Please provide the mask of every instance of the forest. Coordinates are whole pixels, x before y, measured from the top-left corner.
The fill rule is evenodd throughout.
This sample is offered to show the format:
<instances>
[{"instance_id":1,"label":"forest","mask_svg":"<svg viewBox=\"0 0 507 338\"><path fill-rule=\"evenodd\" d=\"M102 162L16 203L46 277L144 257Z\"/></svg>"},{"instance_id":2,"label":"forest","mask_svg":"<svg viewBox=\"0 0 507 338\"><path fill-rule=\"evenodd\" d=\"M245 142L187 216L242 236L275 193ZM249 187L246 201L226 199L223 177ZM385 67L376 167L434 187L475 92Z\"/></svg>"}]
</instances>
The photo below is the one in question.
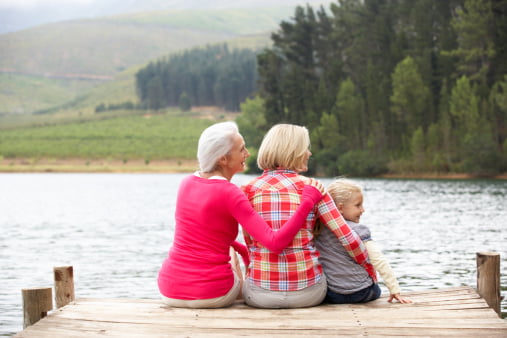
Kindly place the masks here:
<instances>
[{"instance_id":1,"label":"forest","mask_svg":"<svg viewBox=\"0 0 507 338\"><path fill-rule=\"evenodd\" d=\"M222 45L220 53L209 49L210 55L206 59L192 60L189 52L171 60L164 60L151 64L136 75L139 99L154 108L158 105L177 105L182 94L188 95L192 105L215 104L232 109L237 103L226 104L226 97L240 98L241 115L236 119L251 151L250 168L255 167L255 151L268 128L277 123L292 123L307 126L312 140L310 172L326 176L343 175L373 176L386 173L465 173L482 176L490 176L507 171L507 0L340 0L326 8L297 7L291 20L283 21L271 37L272 47L256 52L256 61L236 62L248 59L245 51L228 52ZM156 101L155 106L150 103L150 86L164 88L164 103ZM152 74L151 79L140 86L144 74ZM185 83L194 83L183 91L179 88ZM182 79L173 74L191 73ZM172 68L172 74L163 71Z\"/></svg>"},{"instance_id":2,"label":"forest","mask_svg":"<svg viewBox=\"0 0 507 338\"><path fill-rule=\"evenodd\" d=\"M218 106L230 111L238 111L240 103L255 92L257 87L256 53L248 49L235 49L230 52L227 44L223 44L204 48L196 48L150 63L136 73L136 87L141 107L145 109L159 109L165 107L180 106L187 111L191 106Z\"/></svg>"}]
</instances>

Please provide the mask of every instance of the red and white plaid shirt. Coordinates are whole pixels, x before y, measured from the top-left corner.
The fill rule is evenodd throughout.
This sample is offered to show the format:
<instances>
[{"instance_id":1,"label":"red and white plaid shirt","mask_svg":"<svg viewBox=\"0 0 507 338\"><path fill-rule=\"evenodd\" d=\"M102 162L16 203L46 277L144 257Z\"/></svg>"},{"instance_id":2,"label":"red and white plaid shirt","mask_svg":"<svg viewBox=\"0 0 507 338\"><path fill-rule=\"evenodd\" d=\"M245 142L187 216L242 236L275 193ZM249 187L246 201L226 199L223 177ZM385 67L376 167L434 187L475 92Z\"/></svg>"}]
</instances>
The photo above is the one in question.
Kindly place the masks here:
<instances>
[{"instance_id":1,"label":"red and white plaid shirt","mask_svg":"<svg viewBox=\"0 0 507 338\"><path fill-rule=\"evenodd\" d=\"M369 262L366 250L358 235L350 229L342 217L329 194L326 194L307 217L306 223L293 240L279 255L273 253L243 230L245 241L249 249L250 259L247 276L257 286L274 291L296 291L313 285L321 279L322 268L318 261L319 254L314 245L312 229L318 219L333 232L352 258L366 269L375 282L377 273ZM295 171L279 169L271 171L266 170L263 174L246 185L242 188L254 208L266 221L274 229L280 229L283 225L292 215L299 206L303 188L305 184L300 176Z\"/></svg>"}]
</instances>

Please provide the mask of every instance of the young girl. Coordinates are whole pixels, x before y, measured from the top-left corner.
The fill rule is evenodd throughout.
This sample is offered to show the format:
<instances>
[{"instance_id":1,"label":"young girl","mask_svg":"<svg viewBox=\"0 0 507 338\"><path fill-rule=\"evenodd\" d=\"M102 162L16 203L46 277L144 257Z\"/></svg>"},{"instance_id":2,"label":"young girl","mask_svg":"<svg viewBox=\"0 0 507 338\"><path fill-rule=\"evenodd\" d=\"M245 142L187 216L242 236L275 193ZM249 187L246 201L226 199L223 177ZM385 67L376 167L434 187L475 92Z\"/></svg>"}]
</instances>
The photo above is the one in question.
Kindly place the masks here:
<instances>
[{"instance_id":1,"label":"young girl","mask_svg":"<svg viewBox=\"0 0 507 338\"><path fill-rule=\"evenodd\" d=\"M359 303L371 301L380 297L381 291L378 285L361 266L354 262L329 230L324 227L317 226L316 231L317 236L316 246L320 253L319 261L322 265L327 278L328 286L325 302L342 304L347 303ZM402 303L413 303L410 299L401 296L399 285L388 262L372 240L369 228L359 223L361 215L364 211L363 204L363 196L361 187L352 181L344 179L338 179L329 185L328 190L338 209L348 224L362 239L367 249L372 264L382 277L390 293L389 302L395 299Z\"/></svg>"}]
</instances>

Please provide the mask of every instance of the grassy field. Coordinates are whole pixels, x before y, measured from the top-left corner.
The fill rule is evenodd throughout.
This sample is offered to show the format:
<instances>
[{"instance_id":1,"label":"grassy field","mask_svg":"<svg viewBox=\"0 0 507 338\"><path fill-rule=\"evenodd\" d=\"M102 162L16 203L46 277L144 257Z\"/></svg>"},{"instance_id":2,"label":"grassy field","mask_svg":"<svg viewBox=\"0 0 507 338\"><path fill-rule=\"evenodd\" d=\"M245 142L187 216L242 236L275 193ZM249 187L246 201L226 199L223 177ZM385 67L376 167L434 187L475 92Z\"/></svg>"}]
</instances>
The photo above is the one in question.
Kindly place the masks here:
<instances>
[{"instance_id":1,"label":"grassy field","mask_svg":"<svg viewBox=\"0 0 507 338\"><path fill-rule=\"evenodd\" d=\"M51 125L6 129L0 131L0 157L4 166L15 165L28 165L78 159L82 162L88 161L88 164L100 161L107 161L126 164L127 162L148 164L167 160L184 162L193 161L195 157L198 137L204 128L217 121L228 119L226 115L220 114L215 116L198 113L183 113L173 110L158 114L141 113L137 115L113 117L97 115L96 119L86 119Z\"/></svg>"},{"instance_id":2,"label":"grassy field","mask_svg":"<svg viewBox=\"0 0 507 338\"><path fill-rule=\"evenodd\" d=\"M4 74L0 73L0 112L7 112L17 114L23 114L50 109L69 101L76 99L79 93L87 92L90 89L98 85L99 81L87 81L72 79L56 79L16 74Z\"/></svg>"}]
</instances>

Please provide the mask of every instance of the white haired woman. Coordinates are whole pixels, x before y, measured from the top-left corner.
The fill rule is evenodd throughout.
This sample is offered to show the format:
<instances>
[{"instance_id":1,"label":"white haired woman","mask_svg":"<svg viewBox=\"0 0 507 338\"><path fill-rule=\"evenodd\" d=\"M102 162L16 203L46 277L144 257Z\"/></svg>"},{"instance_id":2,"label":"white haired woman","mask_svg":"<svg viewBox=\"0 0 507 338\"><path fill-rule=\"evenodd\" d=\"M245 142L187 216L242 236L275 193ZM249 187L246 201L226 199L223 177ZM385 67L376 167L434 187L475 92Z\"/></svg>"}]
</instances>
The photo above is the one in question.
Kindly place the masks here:
<instances>
[{"instance_id":1,"label":"white haired woman","mask_svg":"<svg viewBox=\"0 0 507 338\"><path fill-rule=\"evenodd\" d=\"M247 266L249 260L246 247L235 240L238 234L238 223L254 237L274 252L279 252L290 243L295 235L304 224L308 214L321 199L324 188L317 180L309 180L302 190L303 194L303 203L291 219L278 231L274 232L254 210L242 191L230 181L233 175L245 169L245 160L250 155L235 122L221 122L213 125L204 130L199 139L197 154L200 170L186 177L181 183L178 192L175 215L176 224L173 244L158 274L158 285L164 304L175 307L202 308L217 308L229 306L237 299L241 292L242 280L238 265L231 265L230 247L240 253Z\"/></svg>"},{"instance_id":2,"label":"white haired woman","mask_svg":"<svg viewBox=\"0 0 507 338\"><path fill-rule=\"evenodd\" d=\"M318 261L319 255L314 245L312 230L318 219L333 233L353 259L362 266L375 278L375 271L367 259L367 253L361 240L345 222L329 194L326 194L306 220L306 224L299 232L294 239L281 253L272 251L248 231L243 233L250 252L250 261L243 290L243 296L247 305L262 308L293 308L314 306L320 304L326 295L327 283L321 266ZM301 190L305 178L298 173L308 171L308 161L311 154L309 133L305 127L288 124L279 124L272 127L265 136L258 151L257 163L259 168L264 170L263 174L246 185L243 189L255 210L263 216L272 229L278 229L293 213L302 201Z\"/></svg>"}]
</instances>

